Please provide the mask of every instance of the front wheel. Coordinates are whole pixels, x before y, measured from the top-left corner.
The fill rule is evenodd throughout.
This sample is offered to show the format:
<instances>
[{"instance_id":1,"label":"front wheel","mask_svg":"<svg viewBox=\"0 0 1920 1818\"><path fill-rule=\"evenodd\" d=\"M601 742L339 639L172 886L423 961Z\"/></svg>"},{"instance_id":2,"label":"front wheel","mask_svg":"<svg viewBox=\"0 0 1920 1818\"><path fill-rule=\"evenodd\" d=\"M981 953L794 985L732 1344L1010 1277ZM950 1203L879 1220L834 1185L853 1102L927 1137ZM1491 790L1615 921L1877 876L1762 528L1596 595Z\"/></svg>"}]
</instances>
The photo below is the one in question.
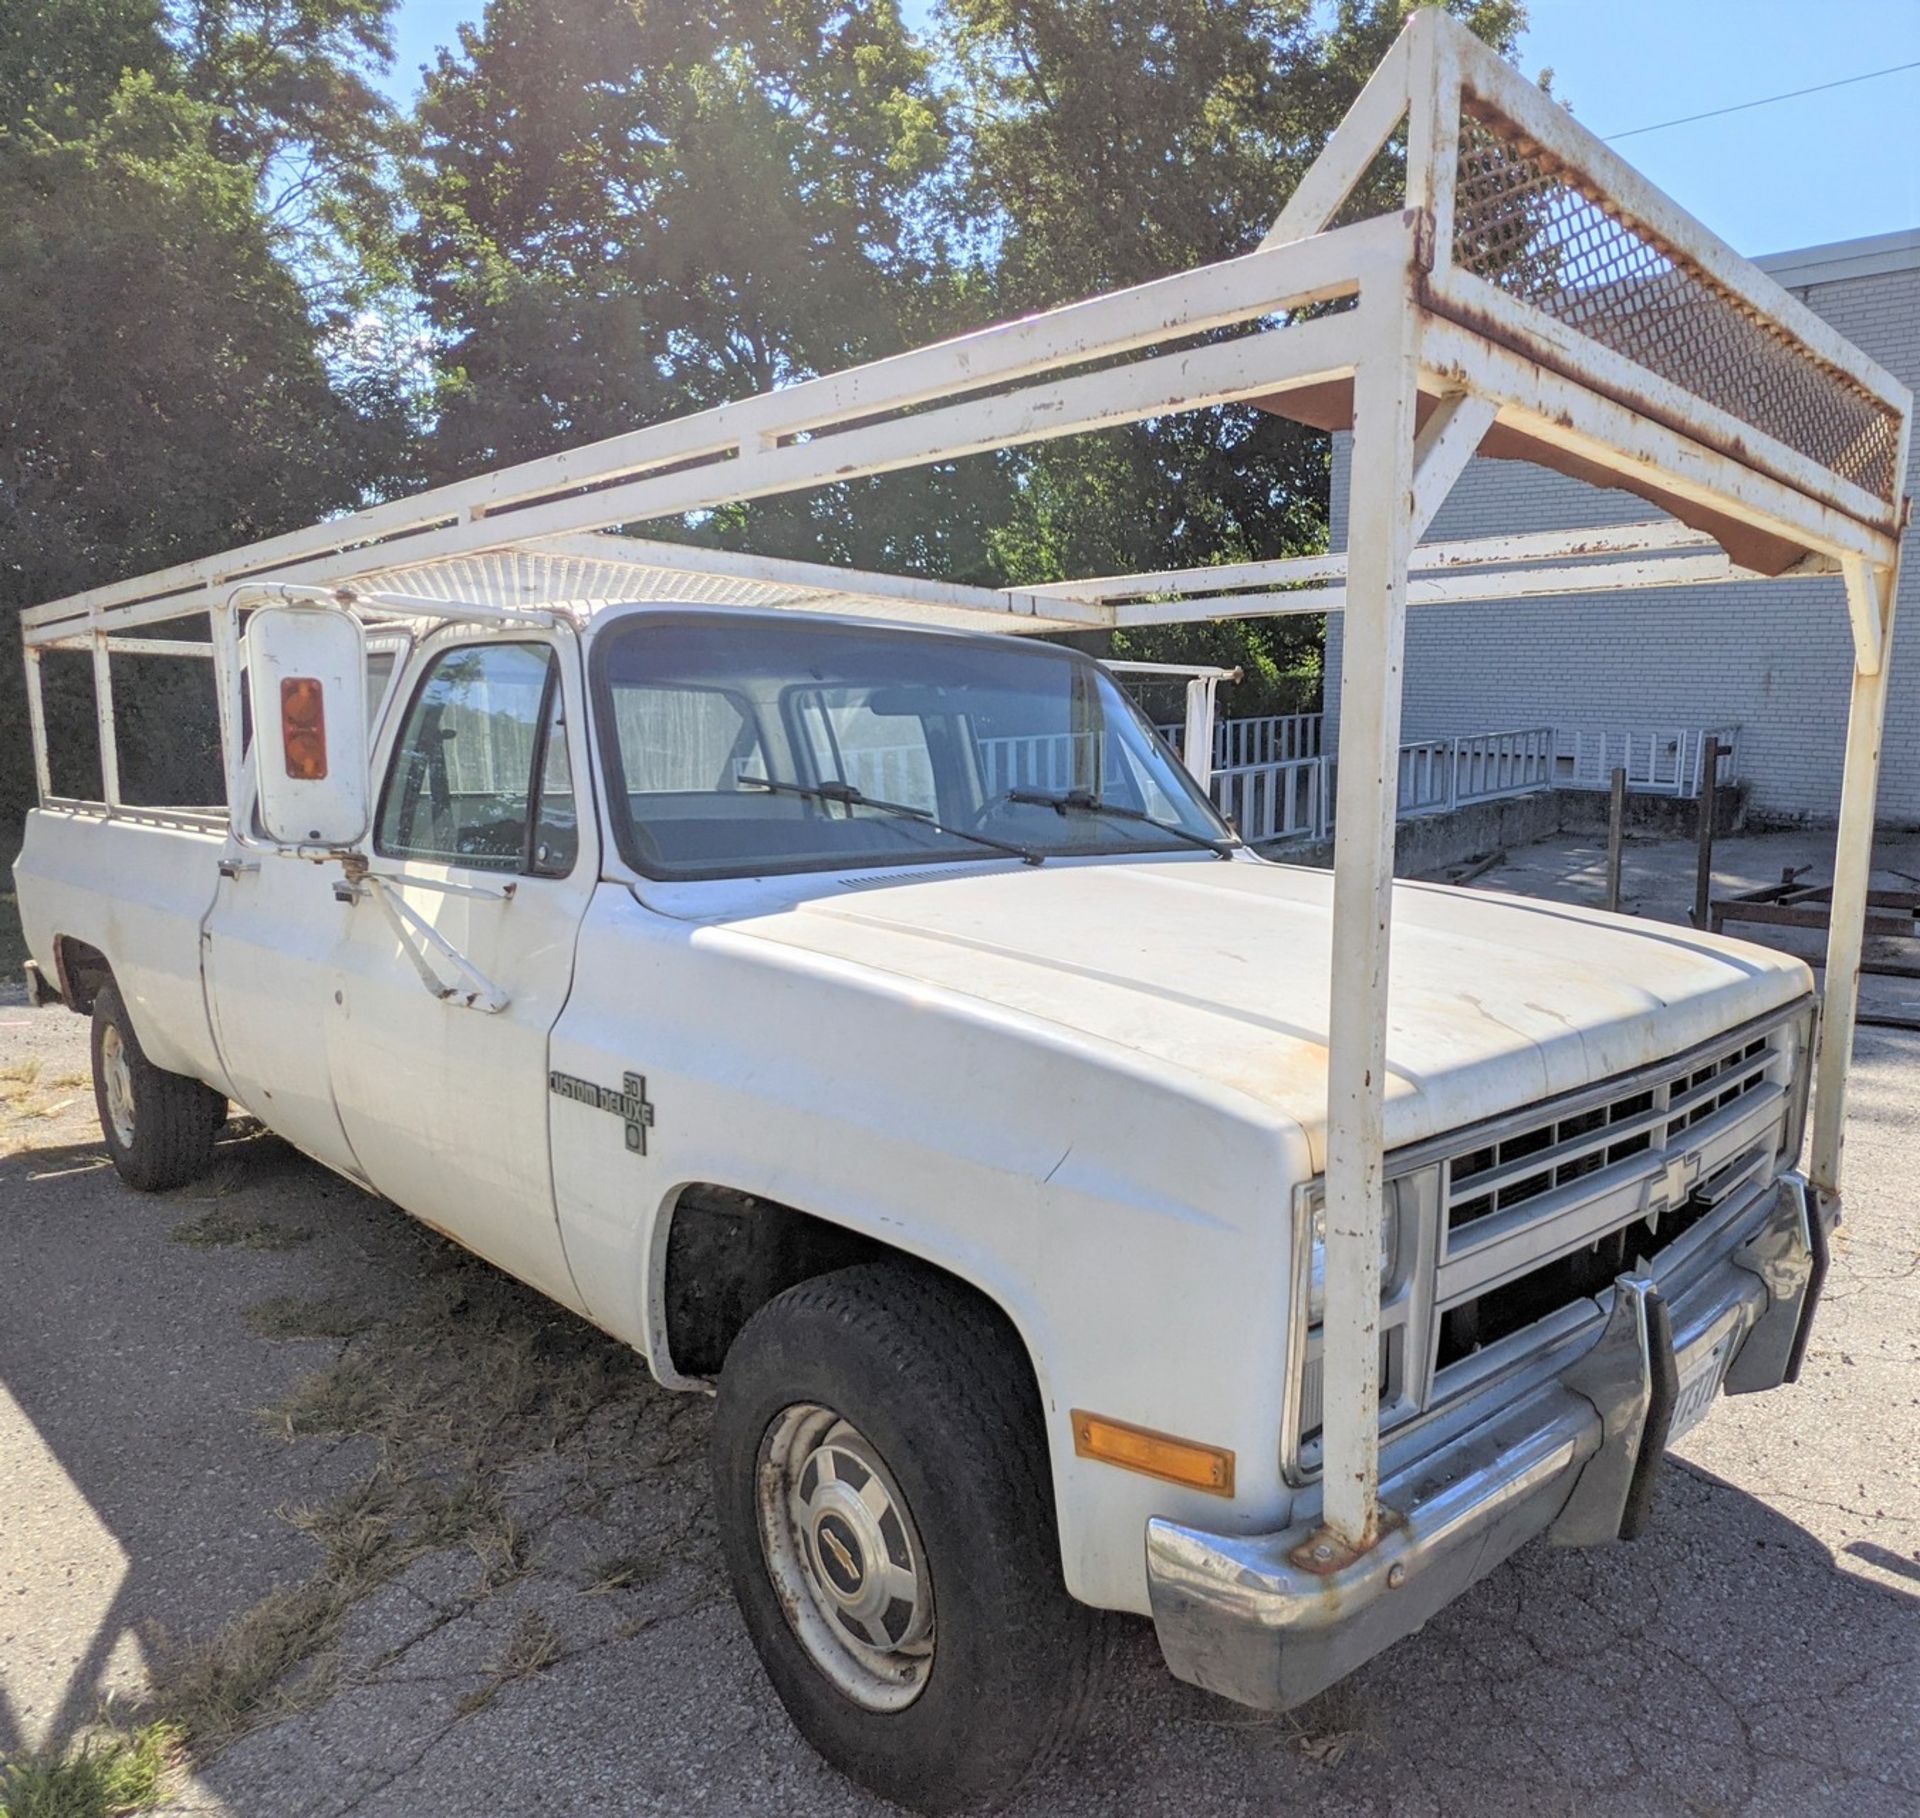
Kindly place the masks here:
<instances>
[{"instance_id":1,"label":"front wheel","mask_svg":"<svg viewBox=\"0 0 1920 1818\"><path fill-rule=\"evenodd\" d=\"M208 1166L218 1129L226 1116L226 1098L195 1079L157 1067L144 1054L116 985L108 982L96 994L92 1018L92 1063L96 1100L104 1141L117 1172L129 1185L143 1191L164 1191L196 1178Z\"/></svg>"},{"instance_id":2,"label":"front wheel","mask_svg":"<svg viewBox=\"0 0 1920 1818\"><path fill-rule=\"evenodd\" d=\"M799 1284L762 1307L732 1346L721 1379L713 1455L722 1540L737 1600L771 1681L801 1733L835 1768L888 1799L931 1813L1004 1799L1071 1735L1093 1694L1106 1651L1107 1619L1069 1598L1062 1584L1038 1394L1017 1337L983 1301L928 1271L885 1265L851 1268Z\"/></svg>"}]
</instances>

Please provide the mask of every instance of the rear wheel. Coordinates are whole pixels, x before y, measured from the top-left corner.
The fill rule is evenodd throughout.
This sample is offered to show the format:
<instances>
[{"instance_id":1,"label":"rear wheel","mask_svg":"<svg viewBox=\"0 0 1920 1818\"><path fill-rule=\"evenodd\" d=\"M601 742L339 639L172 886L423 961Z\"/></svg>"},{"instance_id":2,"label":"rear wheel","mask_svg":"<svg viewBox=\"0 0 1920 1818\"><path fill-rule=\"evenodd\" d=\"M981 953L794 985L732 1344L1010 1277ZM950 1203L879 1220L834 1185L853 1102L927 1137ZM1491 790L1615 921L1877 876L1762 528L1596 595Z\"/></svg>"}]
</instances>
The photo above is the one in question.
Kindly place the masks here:
<instances>
[{"instance_id":1,"label":"rear wheel","mask_svg":"<svg viewBox=\"0 0 1920 1818\"><path fill-rule=\"evenodd\" d=\"M1108 1619L1069 1598L1063 1586L1038 1398L1020 1341L991 1308L954 1283L911 1266L858 1266L805 1282L770 1301L744 1329L725 1361L714 1433L716 1493L728 1566L747 1626L778 1694L808 1742L841 1772L890 1799L933 1813L1004 1799L1074 1732L1106 1656Z\"/></svg>"},{"instance_id":2,"label":"rear wheel","mask_svg":"<svg viewBox=\"0 0 1920 1818\"><path fill-rule=\"evenodd\" d=\"M141 1191L160 1191L183 1184L201 1174L209 1162L217 1131L226 1117L226 1099L197 1080L157 1067L144 1055L116 985L108 982L95 995L92 1024L92 1062L96 1102L107 1150L121 1179Z\"/></svg>"}]
</instances>

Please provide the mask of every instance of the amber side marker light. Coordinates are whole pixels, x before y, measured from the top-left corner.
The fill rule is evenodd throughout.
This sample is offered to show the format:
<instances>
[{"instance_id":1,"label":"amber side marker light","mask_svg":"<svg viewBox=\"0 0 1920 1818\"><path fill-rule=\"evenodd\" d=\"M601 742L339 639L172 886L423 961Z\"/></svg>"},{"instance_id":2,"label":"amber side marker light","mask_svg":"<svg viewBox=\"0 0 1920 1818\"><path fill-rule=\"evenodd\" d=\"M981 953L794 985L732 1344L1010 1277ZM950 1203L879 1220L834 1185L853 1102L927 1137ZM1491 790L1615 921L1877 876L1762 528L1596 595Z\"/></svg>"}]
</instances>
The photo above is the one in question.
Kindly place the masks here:
<instances>
[{"instance_id":1,"label":"amber side marker light","mask_svg":"<svg viewBox=\"0 0 1920 1818\"><path fill-rule=\"evenodd\" d=\"M315 677L287 677L281 681L281 713L285 771L290 780L324 780L328 775L323 684Z\"/></svg>"},{"instance_id":2,"label":"amber side marker light","mask_svg":"<svg viewBox=\"0 0 1920 1818\"><path fill-rule=\"evenodd\" d=\"M1227 1498L1234 1494L1235 1454L1231 1450L1209 1446L1074 1409L1072 1419L1076 1454Z\"/></svg>"}]
</instances>

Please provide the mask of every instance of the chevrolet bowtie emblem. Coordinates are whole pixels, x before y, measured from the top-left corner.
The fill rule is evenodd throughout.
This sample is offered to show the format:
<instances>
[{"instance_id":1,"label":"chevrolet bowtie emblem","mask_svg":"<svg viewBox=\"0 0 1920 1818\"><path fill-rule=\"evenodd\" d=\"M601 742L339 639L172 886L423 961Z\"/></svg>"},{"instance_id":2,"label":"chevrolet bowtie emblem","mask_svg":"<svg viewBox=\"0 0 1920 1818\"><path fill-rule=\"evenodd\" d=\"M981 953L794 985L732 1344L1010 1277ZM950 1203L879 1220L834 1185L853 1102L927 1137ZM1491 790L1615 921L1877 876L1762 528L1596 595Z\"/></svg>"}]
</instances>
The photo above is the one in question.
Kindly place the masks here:
<instances>
[{"instance_id":1,"label":"chevrolet bowtie emblem","mask_svg":"<svg viewBox=\"0 0 1920 1818\"><path fill-rule=\"evenodd\" d=\"M839 1538L830 1530L823 1528L820 1534L821 1540L830 1551L848 1579L858 1581L861 1575L851 1552Z\"/></svg>"},{"instance_id":2,"label":"chevrolet bowtie emblem","mask_svg":"<svg viewBox=\"0 0 1920 1818\"><path fill-rule=\"evenodd\" d=\"M1648 1185L1648 1214L1676 1208L1684 1203L1698 1185L1702 1170L1702 1157L1698 1152L1667 1156L1663 1169Z\"/></svg>"}]
</instances>

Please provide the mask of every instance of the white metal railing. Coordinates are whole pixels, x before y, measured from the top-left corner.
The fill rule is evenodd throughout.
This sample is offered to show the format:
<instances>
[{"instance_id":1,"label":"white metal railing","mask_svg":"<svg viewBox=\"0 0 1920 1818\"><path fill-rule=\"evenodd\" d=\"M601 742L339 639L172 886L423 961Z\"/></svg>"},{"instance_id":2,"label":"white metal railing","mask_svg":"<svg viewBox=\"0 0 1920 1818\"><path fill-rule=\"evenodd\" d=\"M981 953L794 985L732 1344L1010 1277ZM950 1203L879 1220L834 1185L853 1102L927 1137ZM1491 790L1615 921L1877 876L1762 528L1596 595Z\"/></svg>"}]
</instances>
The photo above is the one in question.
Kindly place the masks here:
<instances>
[{"instance_id":1,"label":"white metal railing","mask_svg":"<svg viewBox=\"0 0 1920 1818\"><path fill-rule=\"evenodd\" d=\"M1325 758L1315 757L1278 762L1216 768L1211 781L1213 802L1248 842L1324 837L1328 821L1326 793L1331 768Z\"/></svg>"},{"instance_id":2,"label":"white metal railing","mask_svg":"<svg viewBox=\"0 0 1920 1818\"><path fill-rule=\"evenodd\" d=\"M1452 806L1532 792L1551 785L1555 749L1553 728L1537 727L1475 735L1454 740Z\"/></svg>"},{"instance_id":3,"label":"white metal railing","mask_svg":"<svg viewBox=\"0 0 1920 1818\"><path fill-rule=\"evenodd\" d=\"M1716 737L1721 751L1720 780L1723 784L1737 776L1738 726L1700 728L1616 727L1562 727L1556 733L1554 779L1556 786L1583 789L1608 789L1614 768L1625 769L1630 792L1696 798L1701 791L1705 741Z\"/></svg>"},{"instance_id":4,"label":"white metal railing","mask_svg":"<svg viewBox=\"0 0 1920 1818\"><path fill-rule=\"evenodd\" d=\"M1061 733L1057 734L982 738L976 741L988 799L1012 788L1065 791L1092 774L1092 734Z\"/></svg>"},{"instance_id":5,"label":"white metal railing","mask_svg":"<svg viewBox=\"0 0 1920 1818\"><path fill-rule=\"evenodd\" d=\"M1532 793L1552 786L1555 735L1551 727L1530 728L1406 742L1399 747L1398 818L1453 810L1470 804ZM1331 827L1337 759L1330 755L1319 760L1325 772L1320 788L1324 819L1316 834L1324 838Z\"/></svg>"},{"instance_id":6,"label":"white metal railing","mask_svg":"<svg viewBox=\"0 0 1920 1818\"><path fill-rule=\"evenodd\" d=\"M1455 771L1453 742L1445 739L1405 742L1400 747L1398 773L1398 800L1400 817L1444 809L1452 805Z\"/></svg>"},{"instance_id":7,"label":"white metal railing","mask_svg":"<svg viewBox=\"0 0 1920 1818\"><path fill-rule=\"evenodd\" d=\"M1524 795L1555 787L1561 734L1542 726L1408 742L1399 747L1398 808L1400 818L1449 811L1476 803ZM1331 833L1337 761L1332 753L1277 762L1222 766L1214 772L1213 800L1247 840L1257 842L1294 837L1324 839Z\"/></svg>"},{"instance_id":8,"label":"white metal railing","mask_svg":"<svg viewBox=\"0 0 1920 1818\"><path fill-rule=\"evenodd\" d=\"M1575 729L1540 726L1403 743L1398 758L1398 812L1401 819L1554 788L1607 789L1614 766L1626 768L1630 791L1693 798L1699 794L1705 742L1710 735L1720 740L1722 784L1732 779L1737 767L1737 727L1661 730L1637 728ZM1210 789L1216 805L1249 842L1327 838L1332 830L1336 757L1322 750L1324 729L1321 715L1290 715L1221 722ZM1067 790L1091 770L1088 735L1064 734L980 739L977 746L989 796L1014 788ZM848 749L841 754L847 779L872 795L914 803L932 797L932 778L923 744ZM1156 728L1178 750L1181 728L1177 725Z\"/></svg>"},{"instance_id":9,"label":"white metal railing","mask_svg":"<svg viewBox=\"0 0 1920 1818\"><path fill-rule=\"evenodd\" d=\"M1219 719L1215 724L1214 765L1216 771L1257 765L1282 764L1320 757L1323 747L1324 716L1321 712ZM1177 721L1156 725L1156 730L1176 751L1183 747L1185 725Z\"/></svg>"}]
</instances>

